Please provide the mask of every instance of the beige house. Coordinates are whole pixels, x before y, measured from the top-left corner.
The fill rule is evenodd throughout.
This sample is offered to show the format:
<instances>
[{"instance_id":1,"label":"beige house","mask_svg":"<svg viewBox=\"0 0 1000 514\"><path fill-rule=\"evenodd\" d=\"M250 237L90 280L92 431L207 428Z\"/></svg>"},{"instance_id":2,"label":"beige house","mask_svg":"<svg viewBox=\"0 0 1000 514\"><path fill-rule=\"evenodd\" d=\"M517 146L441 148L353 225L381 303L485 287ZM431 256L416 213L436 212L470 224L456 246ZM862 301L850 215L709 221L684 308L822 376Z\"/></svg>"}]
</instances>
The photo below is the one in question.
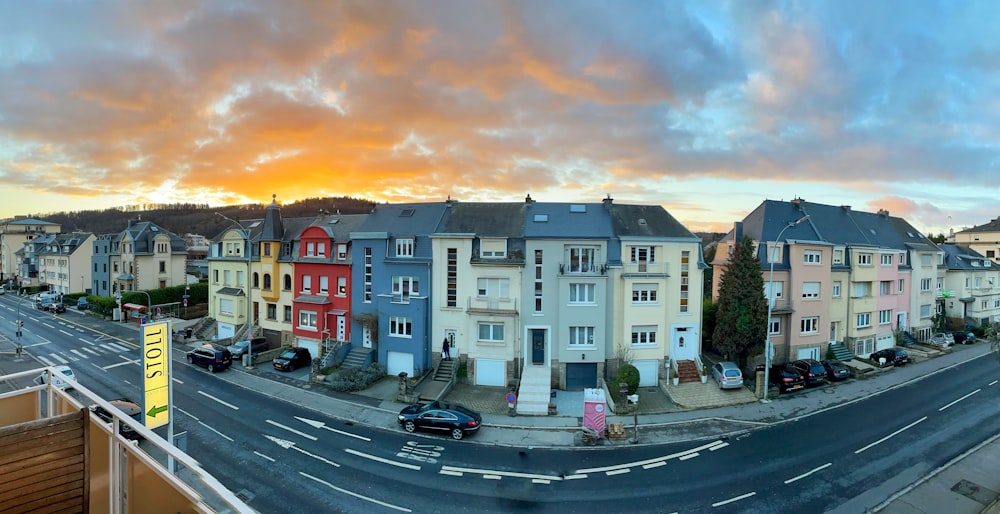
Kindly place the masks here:
<instances>
[{"instance_id":1,"label":"beige house","mask_svg":"<svg viewBox=\"0 0 1000 514\"><path fill-rule=\"evenodd\" d=\"M185 268L186 254L184 239L150 222L130 222L128 227L113 240L111 262L112 293L132 291L144 291L186 284Z\"/></svg>"},{"instance_id":2,"label":"beige house","mask_svg":"<svg viewBox=\"0 0 1000 514\"><path fill-rule=\"evenodd\" d=\"M85 292L91 281L92 276L90 263L93 252L93 242L96 238L93 233L79 233L57 234L50 237L51 241L37 251L37 258L39 265L39 282L49 286L49 290L63 294L78 292Z\"/></svg>"},{"instance_id":3,"label":"beige house","mask_svg":"<svg viewBox=\"0 0 1000 514\"><path fill-rule=\"evenodd\" d=\"M1000 263L1000 216L984 224L980 225L950 234L946 242L967 247L973 251L994 262Z\"/></svg>"}]
</instances>

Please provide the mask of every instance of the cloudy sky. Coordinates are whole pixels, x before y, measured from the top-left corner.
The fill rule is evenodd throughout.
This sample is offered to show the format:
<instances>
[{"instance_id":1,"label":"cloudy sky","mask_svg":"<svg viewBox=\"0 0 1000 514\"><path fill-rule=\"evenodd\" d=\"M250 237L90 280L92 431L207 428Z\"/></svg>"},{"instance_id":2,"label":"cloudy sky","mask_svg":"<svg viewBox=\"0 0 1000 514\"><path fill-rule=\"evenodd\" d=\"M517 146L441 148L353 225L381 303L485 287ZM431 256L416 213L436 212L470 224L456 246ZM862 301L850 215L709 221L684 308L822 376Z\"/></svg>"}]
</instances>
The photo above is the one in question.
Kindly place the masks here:
<instances>
[{"instance_id":1,"label":"cloudy sky","mask_svg":"<svg viewBox=\"0 0 1000 514\"><path fill-rule=\"evenodd\" d=\"M147 203L195 202L215 205L345 195L384 201L521 201L528 192L538 201L597 201L609 194L621 202L661 204L693 230L724 230L766 199L801 199L874 211L884 207L928 233L979 225L999 216L1000 175L1000 2L988 1L582 1L196 1L40 1L0 3L0 217Z\"/></svg>"}]
</instances>

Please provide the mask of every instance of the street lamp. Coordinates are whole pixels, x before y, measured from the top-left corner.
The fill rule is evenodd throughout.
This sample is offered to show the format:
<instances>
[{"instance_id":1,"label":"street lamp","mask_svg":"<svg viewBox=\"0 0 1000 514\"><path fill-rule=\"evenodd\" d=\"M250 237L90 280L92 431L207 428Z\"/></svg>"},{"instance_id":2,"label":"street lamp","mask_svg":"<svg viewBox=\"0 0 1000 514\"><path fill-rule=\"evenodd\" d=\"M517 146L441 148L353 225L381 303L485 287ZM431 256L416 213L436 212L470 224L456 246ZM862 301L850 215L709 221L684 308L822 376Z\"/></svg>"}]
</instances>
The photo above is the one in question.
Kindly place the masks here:
<instances>
[{"instance_id":1,"label":"street lamp","mask_svg":"<svg viewBox=\"0 0 1000 514\"><path fill-rule=\"evenodd\" d=\"M773 280L774 262L776 258L774 254L783 233L788 229L795 226L809 218L808 214L796 220L788 223L781 230L775 238L771 250L769 258L770 264L770 272L768 284L768 306L766 322L765 361L763 395L760 403L768 403L769 375L773 350L773 346L770 335L770 320L774 301L773 284Z\"/></svg>"},{"instance_id":2,"label":"street lamp","mask_svg":"<svg viewBox=\"0 0 1000 514\"><path fill-rule=\"evenodd\" d=\"M247 304L246 335L248 341L247 350L247 359L250 367L253 367L253 340L251 332L252 314L251 291L250 285L251 275L251 250L252 248L249 230L245 227L240 222L218 212L214 213L240 228L246 245L244 254L246 259L247 271L245 279L246 283L246 300Z\"/></svg>"}]
</instances>

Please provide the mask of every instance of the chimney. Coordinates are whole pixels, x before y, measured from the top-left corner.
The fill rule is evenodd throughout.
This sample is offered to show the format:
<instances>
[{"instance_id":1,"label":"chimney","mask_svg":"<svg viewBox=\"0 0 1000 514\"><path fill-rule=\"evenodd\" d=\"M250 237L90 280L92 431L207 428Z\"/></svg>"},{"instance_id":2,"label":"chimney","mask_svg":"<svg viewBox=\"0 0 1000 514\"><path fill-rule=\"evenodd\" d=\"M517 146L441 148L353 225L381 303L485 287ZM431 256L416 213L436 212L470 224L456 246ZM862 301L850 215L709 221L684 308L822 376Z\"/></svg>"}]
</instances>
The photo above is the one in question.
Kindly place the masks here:
<instances>
[{"instance_id":1,"label":"chimney","mask_svg":"<svg viewBox=\"0 0 1000 514\"><path fill-rule=\"evenodd\" d=\"M881 217L888 218L889 216L889 211L885 209L879 209L878 211L878 215L883 216Z\"/></svg>"},{"instance_id":2,"label":"chimney","mask_svg":"<svg viewBox=\"0 0 1000 514\"><path fill-rule=\"evenodd\" d=\"M842 205L841 208L846 211L850 211L851 210L851 206L849 205Z\"/></svg>"},{"instance_id":3,"label":"chimney","mask_svg":"<svg viewBox=\"0 0 1000 514\"><path fill-rule=\"evenodd\" d=\"M609 193L606 197L607 198L603 199L603 205L606 210L610 210L613 200Z\"/></svg>"},{"instance_id":4,"label":"chimney","mask_svg":"<svg viewBox=\"0 0 1000 514\"><path fill-rule=\"evenodd\" d=\"M795 205L799 205L805 200L801 199L803 198L797 197L792 200L791 199L791 203Z\"/></svg>"},{"instance_id":5,"label":"chimney","mask_svg":"<svg viewBox=\"0 0 1000 514\"><path fill-rule=\"evenodd\" d=\"M528 204L532 204L536 202L530 197L530 194L527 194L525 198L525 203Z\"/></svg>"}]
</instances>

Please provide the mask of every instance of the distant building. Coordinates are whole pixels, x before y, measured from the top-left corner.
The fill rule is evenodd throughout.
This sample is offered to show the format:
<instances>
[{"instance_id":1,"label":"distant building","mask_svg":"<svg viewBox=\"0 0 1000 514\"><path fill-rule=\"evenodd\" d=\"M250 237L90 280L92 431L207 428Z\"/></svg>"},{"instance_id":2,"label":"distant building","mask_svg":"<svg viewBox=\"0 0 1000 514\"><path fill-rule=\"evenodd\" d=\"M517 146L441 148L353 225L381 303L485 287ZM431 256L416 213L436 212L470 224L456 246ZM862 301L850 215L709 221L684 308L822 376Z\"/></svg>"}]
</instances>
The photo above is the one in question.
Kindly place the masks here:
<instances>
[{"instance_id":1,"label":"distant building","mask_svg":"<svg viewBox=\"0 0 1000 514\"><path fill-rule=\"evenodd\" d=\"M24 245L40 236L59 233L62 229L59 224L32 218L19 217L0 222L0 280L9 285L20 285L25 287L38 285L38 264L32 251L24 252Z\"/></svg>"},{"instance_id":2,"label":"distant building","mask_svg":"<svg viewBox=\"0 0 1000 514\"><path fill-rule=\"evenodd\" d=\"M63 294L87 291L87 285L91 283L92 271L91 261L95 236L91 233L75 232L73 233L48 235L44 238L35 239L47 241L36 250L36 254L39 265L39 282L49 285L49 290Z\"/></svg>"},{"instance_id":3,"label":"distant building","mask_svg":"<svg viewBox=\"0 0 1000 514\"><path fill-rule=\"evenodd\" d=\"M151 222L135 221L130 220L126 229L114 235L103 235L94 239L91 266L96 276L93 281L96 285L94 290L109 296L122 292L157 289L186 284L185 262L187 253L183 239ZM104 286L105 280L110 287Z\"/></svg>"}]
</instances>

